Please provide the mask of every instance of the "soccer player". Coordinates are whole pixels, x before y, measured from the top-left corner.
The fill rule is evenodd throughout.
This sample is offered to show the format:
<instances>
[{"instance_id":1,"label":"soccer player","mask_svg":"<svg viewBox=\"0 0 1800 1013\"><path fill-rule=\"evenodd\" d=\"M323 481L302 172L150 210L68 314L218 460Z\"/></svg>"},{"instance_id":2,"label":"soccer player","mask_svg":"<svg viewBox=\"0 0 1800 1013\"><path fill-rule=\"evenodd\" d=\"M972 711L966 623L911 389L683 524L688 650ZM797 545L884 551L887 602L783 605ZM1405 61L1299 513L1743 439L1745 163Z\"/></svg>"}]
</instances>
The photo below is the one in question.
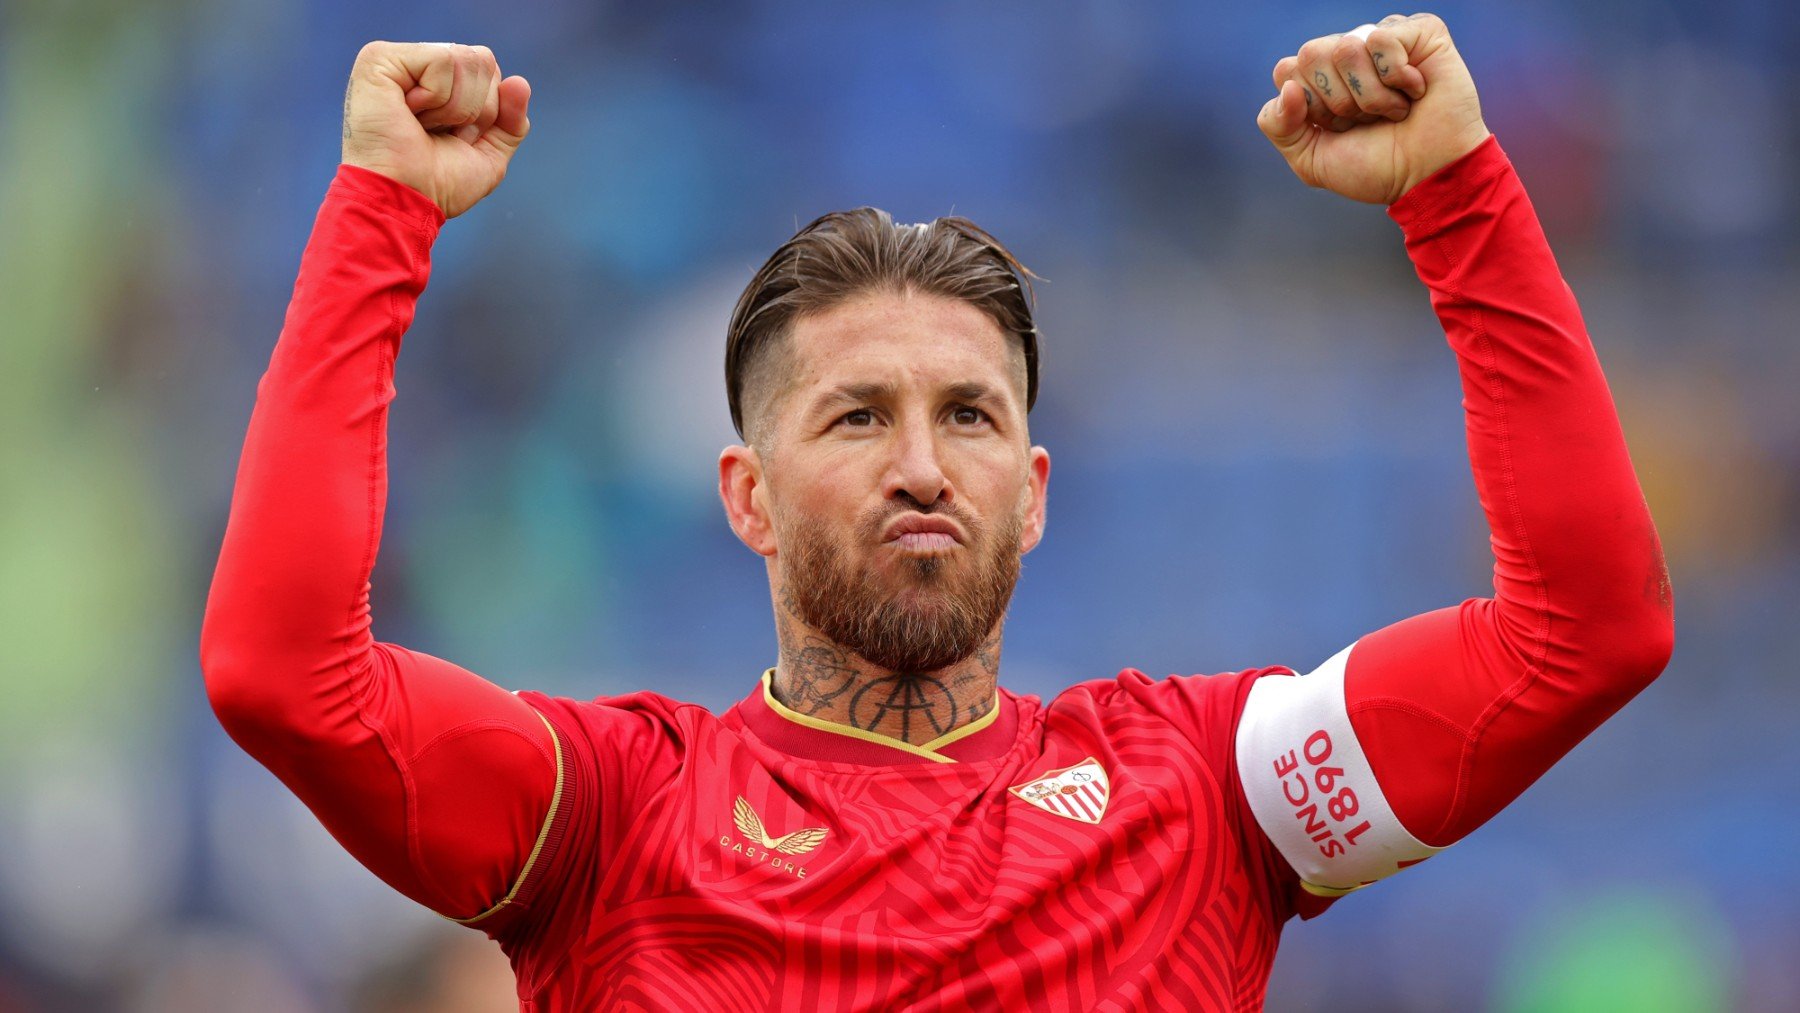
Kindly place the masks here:
<instances>
[{"instance_id":1,"label":"soccer player","mask_svg":"<svg viewBox=\"0 0 1800 1013\"><path fill-rule=\"evenodd\" d=\"M823 216L782 245L749 283L728 326L728 399L744 442L720 455L719 490L732 530L766 562L780 645L778 661L722 716L648 691L585 701L501 689L451 663L372 638L368 595L386 495L385 433L395 359L427 277L434 235L496 187L528 132L529 87L480 46L372 43L357 57L346 102L342 164L321 208L248 433L200 647L209 697L227 732L301 798L354 857L406 896L497 939L514 965L522 1009L1257 1009L1284 922L1433 855L1484 823L1662 671L1672 646L1671 601L1660 552L1598 361L1517 176L1483 122L1472 81L1441 20L1421 14L1310 41L1279 64L1258 124L1303 182L1389 208L1460 366L1469 452L1495 555L1494 592L1370 633L1304 676L1284 667L1155 680L1135 670L1077 683L1047 702L998 685L1003 617L1023 555L1043 536L1049 457L1027 434L1037 383L1036 337L1023 269L995 239L962 218L905 226L870 208Z\"/></svg>"}]
</instances>

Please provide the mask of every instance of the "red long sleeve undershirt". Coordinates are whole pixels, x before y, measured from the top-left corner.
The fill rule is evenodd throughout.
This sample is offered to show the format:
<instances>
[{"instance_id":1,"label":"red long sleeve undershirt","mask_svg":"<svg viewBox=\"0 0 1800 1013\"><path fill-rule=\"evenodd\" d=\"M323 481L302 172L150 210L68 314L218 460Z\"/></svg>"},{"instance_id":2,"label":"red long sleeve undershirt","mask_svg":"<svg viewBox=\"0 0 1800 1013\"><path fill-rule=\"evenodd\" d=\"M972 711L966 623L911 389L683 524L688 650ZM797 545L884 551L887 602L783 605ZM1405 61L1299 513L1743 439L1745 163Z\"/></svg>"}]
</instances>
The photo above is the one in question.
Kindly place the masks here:
<instances>
[{"instance_id":1,"label":"red long sleeve undershirt","mask_svg":"<svg viewBox=\"0 0 1800 1013\"><path fill-rule=\"evenodd\" d=\"M1414 836L1435 847L1454 842L1493 816L1664 669L1673 647L1672 601L1658 537L1633 471L1613 401L1572 292L1564 282L1519 178L1493 137L1416 187L1390 209L1459 364L1469 454L1495 557L1494 596L1414 617L1360 639L1349 657L1345 687L1352 724L1396 815Z\"/></svg>"},{"instance_id":2,"label":"red long sleeve undershirt","mask_svg":"<svg viewBox=\"0 0 1800 1013\"><path fill-rule=\"evenodd\" d=\"M468 920L492 909L514 891L542 832L557 782L556 742L543 720L519 697L443 660L373 640L368 597L386 497L386 434L394 361L429 273L429 249L444 216L424 195L373 172L344 165L331 185L306 248L280 340L261 383L241 459L229 521L206 612L200 649L209 697L228 734L287 785L358 860L405 895L449 917Z\"/></svg>"},{"instance_id":3,"label":"red long sleeve undershirt","mask_svg":"<svg viewBox=\"0 0 1800 1013\"><path fill-rule=\"evenodd\" d=\"M202 634L201 653L209 698L228 733L299 796L353 855L397 890L438 912L494 930L530 895L530 859L558 829L547 820L558 785L558 742L547 724L520 698L442 660L373 640L368 593L386 495L386 420L395 356L429 272L428 249L444 219L428 198L379 174L340 167L314 225L281 337L257 395ZM1493 815L1663 667L1671 639L1662 561L1598 363L1517 178L1493 140L1414 189L1392 210L1461 364L1471 459L1496 550L1496 596L1416 617L1363 638L1352 655L1346 681L1353 724L1397 816L1427 844L1449 843Z\"/></svg>"}]
</instances>

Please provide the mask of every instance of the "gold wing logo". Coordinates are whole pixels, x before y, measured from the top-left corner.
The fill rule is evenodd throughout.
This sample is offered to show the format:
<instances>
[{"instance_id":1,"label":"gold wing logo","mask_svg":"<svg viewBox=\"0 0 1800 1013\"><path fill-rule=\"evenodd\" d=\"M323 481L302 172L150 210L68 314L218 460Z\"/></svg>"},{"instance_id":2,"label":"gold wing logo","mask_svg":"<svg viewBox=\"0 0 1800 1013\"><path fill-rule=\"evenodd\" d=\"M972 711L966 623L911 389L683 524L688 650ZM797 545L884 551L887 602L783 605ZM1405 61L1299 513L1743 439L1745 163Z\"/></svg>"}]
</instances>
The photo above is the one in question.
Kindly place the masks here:
<instances>
[{"instance_id":1,"label":"gold wing logo","mask_svg":"<svg viewBox=\"0 0 1800 1013\"><path fill-rule=\"evenodd\" d=\"M745 798L740 795L735 802L733 817L736 827L746 837L757 842L765 849L784 854L795 855L806 854L821 845L829 832L825 827L805 828L777 837L768 837L761 819Z\"/></svg>"}]
</instances>

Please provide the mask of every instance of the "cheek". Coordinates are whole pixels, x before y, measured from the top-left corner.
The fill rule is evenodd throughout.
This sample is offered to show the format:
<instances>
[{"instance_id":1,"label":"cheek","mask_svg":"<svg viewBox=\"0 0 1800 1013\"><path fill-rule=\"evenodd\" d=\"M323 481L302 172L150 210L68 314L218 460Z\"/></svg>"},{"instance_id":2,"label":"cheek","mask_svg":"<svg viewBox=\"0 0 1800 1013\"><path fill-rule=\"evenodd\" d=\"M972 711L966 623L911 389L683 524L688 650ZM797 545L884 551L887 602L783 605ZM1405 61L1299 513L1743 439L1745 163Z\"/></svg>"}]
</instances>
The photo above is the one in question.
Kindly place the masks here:
<instances>
[{"instance_id":1,"label":"cheek","mask_svg":"<svg viewBox=\"0 0 1800 1013\"><path fill-rule=\"evenodd\" d=\"M1031 501L1028 466L1028 459L1006 447L989 450L971 459L967 473L971 482L978 483L966 488L973 505L985 516L997 518L1021 513L1027 509Z\"/></svg>"},{"instance_id":2,"label":"cheek","mask_svg":"<svg viewBox=\"0 0 1800 1013\"><path fill-rule=\"evenodd\" d=\"M845 455L831 455L813 462L803 475L792 469L781 476L779 495L772 497L771 508L777 530L789 535L797 529L804 528L823 535L840 548L848 548L854 543L858 521L870 507L872 498L869 482L854 459Z\"/></svg>"}]
</instances>

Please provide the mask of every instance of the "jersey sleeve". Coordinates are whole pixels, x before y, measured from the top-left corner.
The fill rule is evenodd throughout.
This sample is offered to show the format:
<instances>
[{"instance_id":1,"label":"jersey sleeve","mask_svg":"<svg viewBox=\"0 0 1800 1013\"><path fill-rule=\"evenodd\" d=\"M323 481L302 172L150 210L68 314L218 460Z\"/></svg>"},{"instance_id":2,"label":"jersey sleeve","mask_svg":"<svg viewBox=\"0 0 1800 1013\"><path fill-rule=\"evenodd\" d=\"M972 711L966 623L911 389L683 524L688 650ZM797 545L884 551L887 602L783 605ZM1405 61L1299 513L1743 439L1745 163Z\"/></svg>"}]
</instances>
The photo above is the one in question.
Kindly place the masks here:
<instances>
[{"instance_id":1,"label":"jersey sleeve","mask_svg":"<svg viewBox=\"0 0 1800 1013\"><path fill-rule=\"evenodd\" d=\"M1459 364L1470 459L1494 554L1494 595L1411 618L1364 637L1306 676L1263 678L1248 693L1236 736L1238 771L1257 822L1314 896L1337 896L1423 860L1488 821L1662 671L1673 648L1672 605L1658 539L1632 468L1611 396L1572 294L1565 284L1517 175L1493 138L1418 186L1391 209Z\"/></svg>"},{"instance_id":2,"label":"jersey sleeve","mask_svg":"<svg viewBox=\"0 0 1800 1013\"><path fill-rule=\"evenodd\" d=\"M620 883L629 886L654 872L646 870L670 846L666 839L644 840L644 819L658 795L680 775L696 739L695 725L711 716L699 705L676 702L653 692L639 692L584 701L526 691L519 695L553 726L567 758L559 778L559 797L545 847L533 858L521 891L520 911L503 921L510 930L500 942L516 951L514 966L523 995L529 996L582 939L594 913L605 905Z\"/></svg>"},{"instance_id":3,"label":"jersey sleeve","mask_svg":"<svg viewBox=\"0 0 1800 1013\"><path fill-rule=\"evenodd\" d=\"M1263 684L1292 678L1293 670L1278 666L1211 675L1175 675L1154 679L1133 668L1120 672L1116 683L1142 710L1174 726L1194 752L1192 759L1209 771L1221 787L1224 824L1219 843L1236 851L1254 888L1247 902L1276 928L1294 914L1310 917L1322 910L1331 900L1304 891L1293 868L1260 825L1243 788L1253 780L1239 773L1240 749L1235 746L1249 697ZM1181 763L1181 750L1164 757L1167 763Z\"/></svg>"},{"instance_id":4,"label":"jersey sleeve","mask_svg":"<svg viewBox=\"0 0 1800 1013\"><path fill-rule=\"evenodd\" d=\"M305 251L282 332L261 384L241 455L229 519L206 608L200 651L208 698L227 733L298 796L353 856L398 891L448 917L496 931L503 911L523 906L535 856L550 848L571 757L551 724L525 700L447 661L373 639L369 589L387 496L386 437L394 361L429 272L429 250L444 217L426 196L373 172L343 165L329 188Z\"/></svg>"}]
</instances>

